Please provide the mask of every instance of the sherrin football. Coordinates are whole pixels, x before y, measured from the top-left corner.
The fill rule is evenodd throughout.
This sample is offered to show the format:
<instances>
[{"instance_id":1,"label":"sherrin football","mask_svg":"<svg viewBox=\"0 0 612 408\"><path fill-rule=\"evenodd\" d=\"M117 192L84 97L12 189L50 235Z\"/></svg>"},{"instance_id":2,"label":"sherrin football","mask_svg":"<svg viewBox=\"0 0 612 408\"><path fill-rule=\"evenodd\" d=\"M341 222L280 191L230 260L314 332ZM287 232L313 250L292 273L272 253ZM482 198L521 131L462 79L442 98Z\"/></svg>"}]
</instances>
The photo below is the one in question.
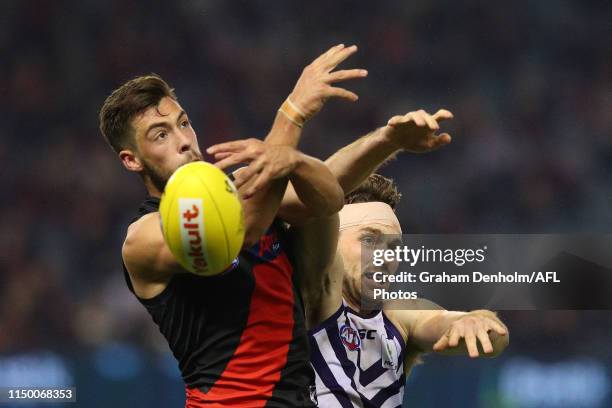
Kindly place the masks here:
<instances>
[{"instance_id":1,"label":"sherrin football","mask_svg":"<svg viewBox=\"0 0 612 408\"><path fill-rule=\"evenodd\" d=\"M210 163L199 161L180 166L173 174L168 181L161 198L159 209L163 235L167 244L179 263L187 270L195 274L206 276L216 275L227 269L240 252L244 239L243 211L235 186L225 173Z\"/></svg>"}]
</instances>

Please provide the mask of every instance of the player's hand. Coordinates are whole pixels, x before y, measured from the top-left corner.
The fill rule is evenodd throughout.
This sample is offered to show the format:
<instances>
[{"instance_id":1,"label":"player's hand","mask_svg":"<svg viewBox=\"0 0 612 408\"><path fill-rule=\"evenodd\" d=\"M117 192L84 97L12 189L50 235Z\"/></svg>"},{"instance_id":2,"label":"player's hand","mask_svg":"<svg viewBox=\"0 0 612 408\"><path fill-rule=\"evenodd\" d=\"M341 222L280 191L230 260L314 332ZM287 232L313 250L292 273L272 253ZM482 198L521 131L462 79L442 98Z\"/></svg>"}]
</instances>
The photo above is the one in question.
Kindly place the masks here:
<instances>
[{"instance_id":1,"label":"player's hand","mask_svg":"<svg viewBox=\"0 0 612 408\"><path fill-rule=\"evenodd\" d=\"M305 67L292 92L289 98L302 112L307 120L320 111L327 99L336 97L355 102L359 98L356 94L343 88L333 86L334 83L367 76L367 71L363 69L354 69L333 71L337 66L357 51L357 46L353 45L345 48L344 43L331 48L323 54L316 58L312 63Z\"/></svg>"},{"instance_id":2,"label":"player's hand","mask_svg":"<svg viewBox=\"0 0 612 408\"><path fill-rule=\"evenodd\" d=\"M234 184L244 199L248 199L272 180L287 176L299 165L300 153L292 147L284 145L269 145L258 139L251 138L249 139L232 141L215 145L208 148L207 153L213 155L216 161L214 164L222 170L235 165L243 163L249 165L235 174Z\"/></svg>"},{"instance_id":3,"label":"player's hand","mask_svg":"<svg viewBox=\"0 0 612 408\"><path fill-rule=\"evenodd\" d=\"M431 115L423 110L415 111L402 116L402 115L392 117L383 129L383 133L389 142L398 149L416 153L424 153L433 151L451 142L451 136L447 133L436 134L440 128L439 123L444 120L452 119L454 114L444 109L440 109L436 114Z\"/></svg>"},{"instance_id":4,"label":"player's hand","mask_svg":"<svg viewBox=\"0 0 612 408\"><path fill-rule=\"evenodd\" d=\"M433 350L437 352L441 352L449 348L454 348L459 346L461 338L463 339L470 357L475 358L479 356L478 345L479 341L482 349L485 354L490 354L495 351L492 344L489 335L491 331L501 336L506 336L508 332L506 328L499 322L492 318L480 315L474 315L469 313L453 322L449 328L433 346Z\"/></svg>"}]
</instances>

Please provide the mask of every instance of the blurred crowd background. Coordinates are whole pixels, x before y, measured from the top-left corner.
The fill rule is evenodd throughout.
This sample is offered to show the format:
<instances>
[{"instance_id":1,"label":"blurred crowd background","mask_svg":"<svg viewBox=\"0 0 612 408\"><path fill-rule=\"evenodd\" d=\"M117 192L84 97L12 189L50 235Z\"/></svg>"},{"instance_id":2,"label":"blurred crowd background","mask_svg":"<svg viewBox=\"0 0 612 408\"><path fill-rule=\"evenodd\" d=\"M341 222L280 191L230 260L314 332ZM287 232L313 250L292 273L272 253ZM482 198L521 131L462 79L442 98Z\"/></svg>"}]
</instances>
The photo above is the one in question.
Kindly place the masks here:
<instances>
[{"instance_id":1,"label":"blurred crowd background","mask_svg":"<svg viewBox=\"0 0 612 408\"><path fill-rule=\"evenodd\" d=\"M138 177L125 171L98 131L97 111L111 90L136 75L157 72L175 87L181 103L191 116L202 148L233 138L264 137L279 106L291 90L303 67L333 44L357 44L361 49L342 66L368 68L369 78L345 85L360 95L358 103L330 101L304 131L302 150L323 159L345 144L385 123L390 116L422 108L434 113L441 106L454 112L455 120L443 126L454 136L452 145L428 155L403 154L380 172L395 179L404 195L398 213L406 233L540 233L609 232L612 228L612 7L608 1L551 0L487 1L422 0L378 2L325 1L293 2L195 0L172 2L81 0L7 0L0 3L0 158L4 188L0 192L0 386L77 386L78 407L182 406L184 393L176 364L148 314L124 286L119 249L127 226L145 192ZM499 313L511 329L511 346L502 358L491 360L428 357L408 381L406 406L509 407L610 407L612 315L609 311L507 311Z\"/></svg>"}]
</instances>

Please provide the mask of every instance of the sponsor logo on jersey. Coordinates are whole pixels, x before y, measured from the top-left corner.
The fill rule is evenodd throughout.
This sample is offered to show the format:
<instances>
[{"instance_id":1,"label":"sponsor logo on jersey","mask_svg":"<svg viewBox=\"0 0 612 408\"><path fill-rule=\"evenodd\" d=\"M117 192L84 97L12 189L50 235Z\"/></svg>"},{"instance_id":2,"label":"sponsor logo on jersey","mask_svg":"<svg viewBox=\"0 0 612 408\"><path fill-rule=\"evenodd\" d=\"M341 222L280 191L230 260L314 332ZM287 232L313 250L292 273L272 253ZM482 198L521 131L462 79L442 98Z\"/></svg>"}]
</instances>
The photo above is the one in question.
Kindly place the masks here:
<instances>
[{"instance_id":1,"label":"sponsor logo on jersey","mask_svg":"<svg viewBox=\"0 0 612 408\"><path fill-rule=\"evenodd\" d=\"M181 220L180 225L181 239L185 256L194 270L201 272L205 272L207 268L207 264L205 250L205 240L203 222L203 205L201 199L183 198L179 198L179 208Z\"/></svg>"},{"instance_id":2,"label":"sponsor logo on jersey","mask_svg":"<svg viewBox=\"0 0 612 408\"><path fill-rule=\"evenodd\" d=\"M375 336L377 332L375 329L365 330L367 329L360 329L358 330L361 340L373 340L376 338Z\"/></svg>"},{"instance_id":3,"label":"sponsor logo on jersey","mask_svg":"<svg viewBox=\"0 0 612 408\"><path fill-rule=\"evenodd\" d=\"M340 337L343 343L349 350L353 351L359 349L361 344L361 339L358 331L349 326L345 324L340 329Z\"/></svg>"}]
</instances>

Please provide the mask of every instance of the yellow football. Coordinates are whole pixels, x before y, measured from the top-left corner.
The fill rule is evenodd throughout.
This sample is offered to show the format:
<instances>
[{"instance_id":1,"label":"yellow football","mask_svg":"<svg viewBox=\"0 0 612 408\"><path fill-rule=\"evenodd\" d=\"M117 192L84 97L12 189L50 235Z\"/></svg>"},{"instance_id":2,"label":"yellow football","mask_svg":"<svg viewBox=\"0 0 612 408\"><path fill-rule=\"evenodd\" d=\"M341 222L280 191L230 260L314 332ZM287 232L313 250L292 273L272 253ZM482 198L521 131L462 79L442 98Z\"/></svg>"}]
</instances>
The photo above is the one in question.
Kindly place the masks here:
<instances>
[{"instance_id":1,"label":"yellow football","mask_svg":"<svg viewBox=\"0 0 612 408\"><path fill-rule=\"evenodd\" d=\"M183 165L175 171L168 181L161 198L159 209L163 235L167 244L179 263L187 270L198 275L208 276L215 275L227 269L240 252L244 238L244 227L242 206L235 186L225 173L210 163L200 161Z\"/></svg>"}]
</instances>

